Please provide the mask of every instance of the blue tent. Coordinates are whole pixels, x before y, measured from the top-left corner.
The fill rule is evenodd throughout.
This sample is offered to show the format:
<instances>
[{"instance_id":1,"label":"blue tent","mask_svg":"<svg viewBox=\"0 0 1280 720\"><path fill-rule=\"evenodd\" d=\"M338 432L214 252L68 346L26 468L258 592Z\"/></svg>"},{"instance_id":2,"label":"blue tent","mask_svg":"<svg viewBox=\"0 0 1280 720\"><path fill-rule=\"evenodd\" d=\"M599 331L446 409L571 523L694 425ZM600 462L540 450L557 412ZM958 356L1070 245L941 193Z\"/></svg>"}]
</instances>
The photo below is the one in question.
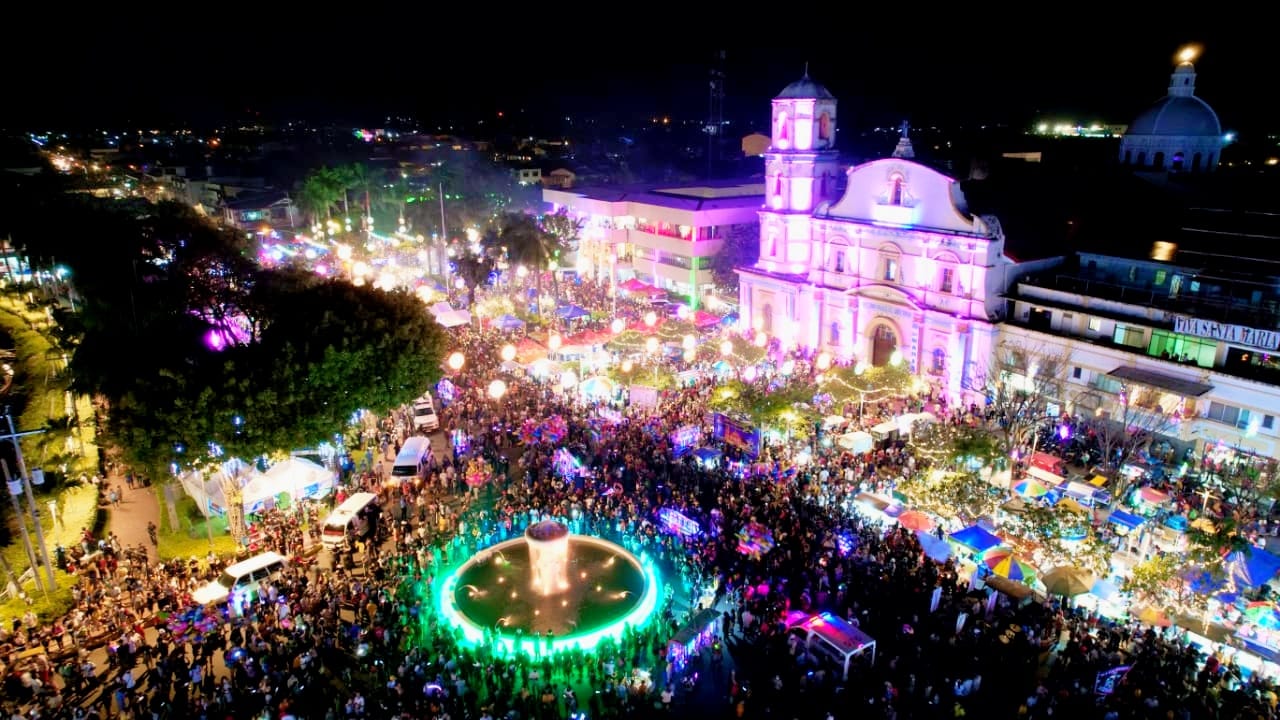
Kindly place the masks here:
<instances>
[{"instance_id":1,"label":"blue tent","mask_svg":"<svg viewBox=\"0 0 1280 720\"><path fill-rule=\"evenodd\" d=\"M526 323L517 317L509 314L504 314L492 320L492 325L502 330L515 330L524 327Z\"/></svg>"},{"instance_id":2,"label":"blue tent","mask_svg":"<svg viewBox=\"0 0 1280 720\"><path fill-rule=\"evenodd\" d=\"M589 316L590 313L582 307L575 305L564 305L556 308L556 314L560 319L569 320L576 319Z\"/></svg>"},{"instance_id":3,"label":"blue tent","mask_svg":"<svg viewBox=\"0 0 1280 720\"><path fill-rule=\"evenodd\" d=\"M1003 544L1002 539L978 525L974 525L951 534L950 540L971 550L979 553L996 546Z\"/></svg>"},{"instance_id":4,"label":"blue tent","mask_svg":"<svg viewBox=\"0 0 1280 720\"><path fill-rule=\"evenodd\" d=\"M1255 547L1247 551L1236 551L1227 556L1225 563L1227 571L1238 587L1255 587L1271 581L1280 569L1280 556Z\"/></svg>"},{"instance_id":5,"label":"blue tent","mask_svg":"<svg viewBox=\"0 0 1280 720\"><path fill-rule=\"evenodd\" d=\"M1137 515L1119 510L1113 510L1109 517L1109 521L1122 526L1130 530L1134 530L1141 526L1145 521L1145 519Z\"/></svg>"}]
</instances>

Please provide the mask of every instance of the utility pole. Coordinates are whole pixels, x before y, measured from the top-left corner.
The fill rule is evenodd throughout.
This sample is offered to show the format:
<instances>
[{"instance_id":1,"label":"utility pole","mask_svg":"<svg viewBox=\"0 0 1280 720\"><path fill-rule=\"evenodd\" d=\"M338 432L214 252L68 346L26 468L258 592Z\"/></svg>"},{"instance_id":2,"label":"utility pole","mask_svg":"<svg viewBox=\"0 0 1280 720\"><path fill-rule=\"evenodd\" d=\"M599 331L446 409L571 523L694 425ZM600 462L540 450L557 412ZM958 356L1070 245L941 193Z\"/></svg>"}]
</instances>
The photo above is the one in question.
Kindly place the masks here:
<instances>
[{"instance_id":1,"label":"utility pole","mask_svg":"<svg viewBox=\"0 0 1280 720\"><path fill-rule=\"evenodd\" d=\"M48 591L45 587L40 575L38 563L31 544L21 506L18 499L19 493L15 487L8 468L7 461L0 459L0 468L3 472L18 523L25 550L27 554L36 587L47 595ZM17 591L22 592L20 583Z\"/></svg>"},{"instance_id":2,"label":"utility pole","mask_svg":"<svg viewBox=\"0 0 1280 720\"><path fill-rule=\"evenodd\" d=\"M5 416L9 429L9 433L0 437L0 439L7 439L13 442L21 481L31 509L31 518L34 524L36 537L38 543L41 556L45 564L50 589L56 589L56 580L45 542L32 487L31 478L27 470L20 445L20 437L42 434L44 430L17 432L6 406ZM6 477L8 472L6 467Z\"/></svg>"}]
</instances>

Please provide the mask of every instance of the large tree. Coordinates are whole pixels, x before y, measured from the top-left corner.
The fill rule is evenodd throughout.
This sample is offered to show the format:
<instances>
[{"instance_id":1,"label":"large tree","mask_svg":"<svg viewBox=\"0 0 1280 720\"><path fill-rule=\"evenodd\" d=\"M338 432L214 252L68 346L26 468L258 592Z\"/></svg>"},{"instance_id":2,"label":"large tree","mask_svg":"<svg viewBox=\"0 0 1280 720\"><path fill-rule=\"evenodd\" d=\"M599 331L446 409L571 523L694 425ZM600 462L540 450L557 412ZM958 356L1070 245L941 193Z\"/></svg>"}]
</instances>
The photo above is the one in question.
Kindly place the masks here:
<instances>
[{"instance_id":1,"label":"large tree","mask_svg":"<svg viewBox=\"0 0 1280 720\"><path fill-rule=\"evenodd\" d=\"M1103 469L1107 475L1119 481L1113 488L1116 497L1123 501L1134 482L1119 471L1130 462L1159 435L1170 432L1181 419L1181 407L1160 405L1158 393L1144 388L1123 386L1108 411L1101 411L1085 419L1085 426L1103 454Z\"/></svg>"},{"instance_id":2,"label":"large tree","mask_svg":"<svg viewBox=\"0 0 1280 720\"><path fill-rule=\"evenodd\" d=\"M522 213L507 213L498 220L499 231L498 240L506 250L509 264L513 267L524 265L534 275L536 287L540 298L542 273L548 269L552 261L560 257L564 249L559 237L544 230L533 216ZM555 296L558 303L558 282L555 288ZM553 273L553 283L557 282Z\"/></svg>"},{"instance_id":3,"label":"large tree","mask_svg":"<svg viewBox=\"0 0 1280 720\"><path fill-rule=\"evenodd\" d=\"M1070 363L1070 353L1005 341L995 347L989 365L981 370L977 385L986 392L988 400L987 412L992 413L1001 442L1001 450L1008 456L1019 446L1030 443L1035 431L1055 418L1049 415L1050 404L1056 399L1062 399Z\"/></svg>"}]
</instances>

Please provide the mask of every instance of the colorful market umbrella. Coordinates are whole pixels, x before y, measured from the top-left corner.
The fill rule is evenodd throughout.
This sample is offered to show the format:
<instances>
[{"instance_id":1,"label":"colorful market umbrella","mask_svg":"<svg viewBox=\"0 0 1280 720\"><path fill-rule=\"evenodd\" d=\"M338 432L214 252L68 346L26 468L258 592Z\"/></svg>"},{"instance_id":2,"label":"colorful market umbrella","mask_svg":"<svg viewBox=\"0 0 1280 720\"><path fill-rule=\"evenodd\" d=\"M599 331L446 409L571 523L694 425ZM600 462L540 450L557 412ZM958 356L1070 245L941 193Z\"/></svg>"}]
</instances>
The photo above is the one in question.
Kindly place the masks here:
<instances>
[{"instance_id":1,"label":"colorful market umbrella","mask_svg":"<svg viewBox=\"0 0 1280 720\"><path fill-rule=\"evenodd\" d=\"M1094 585L1094 579L1089 572L1082 569L1070 566L1064 566L1051 569L1040 578L1048 594L1071 597L1088 593Z\"/></svg>"},{"instance_id":2,"label":"colorful market umbrella","mask_svg":"<svg viewBox=\"0 0 1280 720\"><path fill-rule=\"evenodd\" d=\"M1038 498L1045 495L1050 491L1047 487L1035 479L1029 477L1020 481L1014 485L1014 491L1019 495L1026 498Z\"/></svg>"},{"instance_id":3,"label":"colorful market umbrella","mask_svg":"<svg viewBox=\"0 0 1280 720\"><path fill-rule=\"evenodd\" d=\"M1260 602L1249 603L1244 612L1245 618L1255 625L1269 629L1280 629L1280 609L1272 602Z\"/></svg>"},{"instance_id":4,"label":"colorful market umbrella","mask_svg":"<svg viewBox=\"0 0 1280 720\"><path fill-rule=\"evenodd\" d=\"M995 575L1019 582L1031 579L1035 576L1036 572L1034 568L1016 557L1012 549L1005 546L998 546L985 551L981 556L981 563Z\"/></svg>"},{"instance_id":5,"label":"colorful market umbrella","mask_svg":"<svg viewBox=\"0 0 1280 720\"><path fill-rule=\"evenodd\" d=\"M1161 611L1152 607L1145 607L1138 612L1135 617L1140 622L1144 624L1160 627L1170 627L1173 623L1171 619Z\"/></svg>"},{"instance_id":6,"label":"colorful market umbrella","mask_svg":"<svg viewBox=\"0 0 1280 720\"><path fill-rule=\"evenodd\" d=\"M934 527L934 522L925 514L920 511L909 510L902 513L897 519L900 525L912 531L921 530L928 531Z\"/></svg>"}]
</instances>

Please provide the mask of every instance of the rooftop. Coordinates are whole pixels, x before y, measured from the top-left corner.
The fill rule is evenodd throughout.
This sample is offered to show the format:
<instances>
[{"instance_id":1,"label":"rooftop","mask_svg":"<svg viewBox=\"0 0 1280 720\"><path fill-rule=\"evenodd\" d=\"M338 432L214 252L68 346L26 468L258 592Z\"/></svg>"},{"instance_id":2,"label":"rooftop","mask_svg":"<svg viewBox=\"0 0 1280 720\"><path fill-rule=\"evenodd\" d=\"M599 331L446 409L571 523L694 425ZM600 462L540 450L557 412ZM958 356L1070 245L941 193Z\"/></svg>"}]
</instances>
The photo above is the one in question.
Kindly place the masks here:
<instances>
[{"instance_id":1,"label":"rooftop","mask_svg":"<svg viewBox=\"0 0 1280 720\"><path fill-rule=\"evenodd\" d=\"M675 187L652 185L609 187L583 187L560 191L589 199L607 202L629 202L690 211L758 207L764 203L765 185L757 181L734 180L719 182L705 182L695 186Z\"/></svg>"}]
</instances>

